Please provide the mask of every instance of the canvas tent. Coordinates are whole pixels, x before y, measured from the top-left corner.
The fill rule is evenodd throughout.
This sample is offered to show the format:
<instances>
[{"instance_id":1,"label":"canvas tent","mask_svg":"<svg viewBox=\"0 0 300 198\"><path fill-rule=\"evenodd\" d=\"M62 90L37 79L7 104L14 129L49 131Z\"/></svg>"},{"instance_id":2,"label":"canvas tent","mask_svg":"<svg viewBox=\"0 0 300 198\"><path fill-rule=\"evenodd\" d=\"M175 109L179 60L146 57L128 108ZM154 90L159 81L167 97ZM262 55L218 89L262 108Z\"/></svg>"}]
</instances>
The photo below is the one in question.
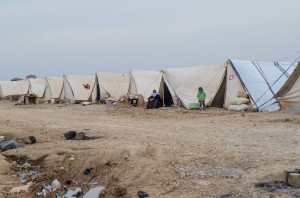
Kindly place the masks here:
<instances>
[{"instance_id":1,"label":"canvas tent","mask_svg":"<svg viewBox=\"0 0 300 198\"><path fill-rule=\"evenodd\" d=\"M39 98L40 98L44 97L45 89L45 79L39 79L29 78L27 79L29 83L29 94L34 94Z\"/></svg>"},{"instance_id":2,"label":"canvas tent","mask_svg":"<svg viewBox=\"0 0 300 198\"><path fill-rule=\"evenodd\" d=\"M293 72L285 83L281 88L276 94L274 97L278 98L278 99L280 102L281 109L293 109L300 108L300 61L297 66Z\"/></svg>"},{"instance_id":3,"label":"canvas tent","mask_svg":"<svg viewBox=\"0 0 300 198\"><path fill-rule=\"evenodd\" d=\"M162 69L163 79L169 87L170 86L169 90L172 90L176 96L180 101L183 107L188 108L186 109L198 108L199 104L198 105L197 95L198 87L203 87L207 95L206 100L206 104L211 106L213 103L222 107L224 98L223 96L224 92L224 88L222 91L222 85L224 84L225 68L224 66L200 66L198 67L189 67L166 69Z\"/></svg>"},{"instance_id":4,"label":"canvas tent","mask_svg":"<svg viewBox=\"0 0 300 198\"><path fill-rule=\"evenodd\" d=\"M95 75L89 76L82 76L68 75L64 75L63 83L64 95L64 101L68 103L73 103L86 101L90 102L94 102L96 101L97 93L97 86L95 86L96 82L96 78Z\"/></svg>"},{"instance_id":5,"label":"canvas tent","mask_svg":"<svg viewBox=\"0 0 300 198\"><path fill-rule=\"evenodd\" d=\"M24 95L28 93L29 86L29 82L27 81L23 81L23 80L21 81L1 81L0 84L0 98L4 98L10 96L17 96Z\"/></svg>"},{"instance_id":6,"label":"canvas tent","mask_svg":"<svg viewBox=\"0 0 300 198\"><path fill-rule=\"evenodd\" d=\"M225 103L224 107L228 108L231 99L238 96L237 95L239 91L244 91L248 93L250 100L252 104L252 109L261 110L271 111L275 111L280 109L279 105L274 98L272 99L289 77L296 65L286 62L256 62L252 61L232 60L228 60L226 64L227 70L226 80Z\"/></svg>"},{"instance_id":7,"label":"canvas tent","mask_svg":"<svg viewBox=\"0 0 300 198\"><path fill-rule=\"evenodd\" d=\"M121 96L126 95L128 95L127 94L129 90L129 74L116 73L112 73L98 72L96 74L100 90L100 99L119 100Z\"/></svg>"},{"instance_id":8,"label":"canvas tent","mask_svg":"<svg viewBox=\"0 0 300 198\"><path fill-rule=\"evenodd\" d=\"M63 77L46 77L45 80L45 95L44 99L47 101L53 99L58 100L63 99Z\"/></svg>"},{"instance_id":9,"label":"canvas tent","mask_svg":"<svg viewBox=\"0 0 300 198\"><path fill-rule=\"evenodd\" d=\"M141 94L143 97L145 102L146 102L154 89L158 91L160 87L162 78L162 76L161 72L153 71L152 71L132 70L130 73L130 86L129 93L132 94Z\"/></svg>"}]
</instances>

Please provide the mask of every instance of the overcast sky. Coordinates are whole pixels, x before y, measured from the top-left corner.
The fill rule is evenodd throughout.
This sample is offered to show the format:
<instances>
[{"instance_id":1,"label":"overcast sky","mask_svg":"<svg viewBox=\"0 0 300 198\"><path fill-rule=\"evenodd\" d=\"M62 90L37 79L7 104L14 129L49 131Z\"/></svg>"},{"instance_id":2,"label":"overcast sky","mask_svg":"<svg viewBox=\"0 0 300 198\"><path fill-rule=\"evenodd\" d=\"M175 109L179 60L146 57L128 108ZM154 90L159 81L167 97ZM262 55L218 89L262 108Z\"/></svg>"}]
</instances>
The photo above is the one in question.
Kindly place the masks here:
<instances>
[{"instance_id":1,"label":"overcast sky","mask_svg":"<svg viewBox=\"0 0 300 198\"><path fill-rule=\"evenodd\" d=\"M226 59L236 59L262 61L276 61L295 53L288 61L295 59L300 55L300 0L205 0L92 0L8 0L0 2L0 80L9 80L14 77L24 77L28 74L35 74L39 77L52 76L61 76L65 74L93 74L97 71L114 72L127 72L131 69L157 70L168 67L180 67L223 64Z\"/></svg>"}]
</instances>

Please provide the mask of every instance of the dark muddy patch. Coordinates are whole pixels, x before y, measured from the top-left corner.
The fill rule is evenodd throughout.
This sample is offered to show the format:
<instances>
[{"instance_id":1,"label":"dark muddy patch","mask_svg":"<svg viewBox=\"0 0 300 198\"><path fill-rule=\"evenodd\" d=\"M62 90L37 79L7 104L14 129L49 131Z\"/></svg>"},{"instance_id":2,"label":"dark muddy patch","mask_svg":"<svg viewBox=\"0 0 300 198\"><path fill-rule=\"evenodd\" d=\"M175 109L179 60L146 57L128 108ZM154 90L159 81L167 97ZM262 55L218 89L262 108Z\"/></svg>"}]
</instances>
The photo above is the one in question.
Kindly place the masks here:
<instances>
[{"instance_id":1,"label":"dark muddy patch","mask_svg":"<svg viewBox=\"0 0 300 198\"><path fill-rule=\"evenodd\" d=\"M288 194L294 196L299 197L300 195L300 189L298 189L288 186L286 182L282 181L275 181L273 182L259 182L254 184L255 188L259 188L266 191L271 192L279 192Z\"/></svg>"}]
</instances>

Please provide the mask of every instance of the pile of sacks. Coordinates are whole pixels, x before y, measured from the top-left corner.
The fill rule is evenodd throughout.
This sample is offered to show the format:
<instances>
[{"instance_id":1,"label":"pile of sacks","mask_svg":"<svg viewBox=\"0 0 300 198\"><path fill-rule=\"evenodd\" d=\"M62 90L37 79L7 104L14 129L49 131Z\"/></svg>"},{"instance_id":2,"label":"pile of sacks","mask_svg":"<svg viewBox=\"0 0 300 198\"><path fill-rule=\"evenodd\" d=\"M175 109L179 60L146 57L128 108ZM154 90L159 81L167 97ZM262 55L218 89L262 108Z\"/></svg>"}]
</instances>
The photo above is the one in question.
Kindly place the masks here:
<instances>
[{"instance_id":1,"label":"pile of sacks","mask_svg":"<svg viewBox=\"0 0 300 198\"><path fill-rule=\"evenodd\" d=\"M228 108L229 111L239 111L248 110L249 108L248 103L249 105L249 99L248 99L249 97L247 93L242 91L239 91L237 96L236 98L232 98L230 102L230 104Z\"/></svg>"}]
</instances>

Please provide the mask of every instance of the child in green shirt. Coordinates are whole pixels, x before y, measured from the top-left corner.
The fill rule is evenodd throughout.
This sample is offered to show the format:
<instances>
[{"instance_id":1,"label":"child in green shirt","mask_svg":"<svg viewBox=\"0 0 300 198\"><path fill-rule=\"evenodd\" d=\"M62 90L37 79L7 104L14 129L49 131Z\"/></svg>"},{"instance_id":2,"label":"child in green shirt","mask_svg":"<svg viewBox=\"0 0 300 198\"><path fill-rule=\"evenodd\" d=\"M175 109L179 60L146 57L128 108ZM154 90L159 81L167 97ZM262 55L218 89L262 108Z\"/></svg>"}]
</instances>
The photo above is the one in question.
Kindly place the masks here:
<instances>
[{"instance_id":1,"label":"child in green shirt","mask_svg":"<svg viewBox=\"0 0 300 198\"><path fill-rule=\"evenodd\" d=\"M198 101L200 105L200 110L205 110L205 102L206 94L203 89L204 88L200 87L198 89L198 93L197 95Z\"/></svg>"}]
</instances>

